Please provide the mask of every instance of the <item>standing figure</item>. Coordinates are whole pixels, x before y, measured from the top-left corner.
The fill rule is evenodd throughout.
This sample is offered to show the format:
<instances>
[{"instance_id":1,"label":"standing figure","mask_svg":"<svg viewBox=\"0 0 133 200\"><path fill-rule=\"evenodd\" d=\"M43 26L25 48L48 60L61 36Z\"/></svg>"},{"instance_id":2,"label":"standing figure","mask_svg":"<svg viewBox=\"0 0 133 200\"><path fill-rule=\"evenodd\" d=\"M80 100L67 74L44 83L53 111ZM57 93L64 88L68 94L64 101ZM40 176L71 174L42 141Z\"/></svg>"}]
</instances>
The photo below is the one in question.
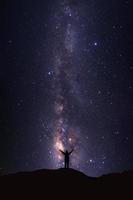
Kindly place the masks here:
<instances>
[{"instance_id":1,"label":"standing figure","mask_svg":"<svg viewBox=\"0 0 133 200\"><path fill-rule=\"evenodd\" d=\"M69 152L66 150L64 153L61 149L60 151L64 156L64 158L65 168L69 168L69 155L74 151L72 150Z\"/></svg>"}]
</instances>

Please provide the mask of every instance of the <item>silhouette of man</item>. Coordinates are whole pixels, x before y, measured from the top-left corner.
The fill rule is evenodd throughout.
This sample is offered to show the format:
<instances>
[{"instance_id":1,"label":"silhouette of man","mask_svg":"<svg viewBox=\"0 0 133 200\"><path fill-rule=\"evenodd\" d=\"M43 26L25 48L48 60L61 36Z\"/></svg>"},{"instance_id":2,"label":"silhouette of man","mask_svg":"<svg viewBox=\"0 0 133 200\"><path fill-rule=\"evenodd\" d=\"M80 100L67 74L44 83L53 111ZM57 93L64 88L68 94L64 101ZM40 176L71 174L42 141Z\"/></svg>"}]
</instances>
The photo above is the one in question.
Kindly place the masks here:
<instances>
[{"instance_id":1,"label":"silhouette of man","mask_svg":"<svg viewBox=\"0 0 133 200\"><path fill-rule=\"evenodd\" d=\"M61 150L59 150L64 156L65 168L69 168L69 156L73 151L72 149L69 153L67 150L64 152Z\"/></svg>"}]
</instances>

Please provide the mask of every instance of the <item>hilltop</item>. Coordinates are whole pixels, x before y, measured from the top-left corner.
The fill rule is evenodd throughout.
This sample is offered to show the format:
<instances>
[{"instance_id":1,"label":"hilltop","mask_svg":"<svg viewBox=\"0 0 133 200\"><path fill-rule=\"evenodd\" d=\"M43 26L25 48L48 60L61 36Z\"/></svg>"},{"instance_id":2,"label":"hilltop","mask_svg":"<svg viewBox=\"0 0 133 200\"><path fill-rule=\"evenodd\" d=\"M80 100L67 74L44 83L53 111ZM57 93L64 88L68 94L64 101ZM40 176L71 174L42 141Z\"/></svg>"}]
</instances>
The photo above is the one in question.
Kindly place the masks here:
<instances>
[{"instance_id":1,"label":"hilltop","mask_svg":"<svg viewBox=\"0 0 133 200\"><path fill-rule=\"evenodd\" d=\"M119 173L106 175L96 178L87 176L81 172L77 171L73 169L63 169L51 170L43 169L35 171L27 172L21 172L14 174L5 175L0 177L0 182L1 194L5 197L10 194L10 197L14 198L23 199L31 198L40 199L67 199L65 198L72 199L79 198L86 199L91 199L89 198L97 199L99 196L99 199L112 199L121 198L125 197L125 199L129 199L133 198L132 191L133 173L132 171L128 172Z\"/></svg>"}]
</instances>

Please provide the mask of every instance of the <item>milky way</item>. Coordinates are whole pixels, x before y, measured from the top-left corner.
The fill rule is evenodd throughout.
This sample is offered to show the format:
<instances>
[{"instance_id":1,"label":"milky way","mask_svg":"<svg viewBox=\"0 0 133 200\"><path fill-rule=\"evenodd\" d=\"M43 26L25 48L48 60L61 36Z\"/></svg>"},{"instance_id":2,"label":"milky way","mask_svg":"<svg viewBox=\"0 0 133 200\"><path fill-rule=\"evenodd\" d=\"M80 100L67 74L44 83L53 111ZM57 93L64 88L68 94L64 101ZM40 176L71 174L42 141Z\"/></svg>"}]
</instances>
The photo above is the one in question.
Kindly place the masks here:
<instances>
[{"instance_id":1,"label":"milky way","mask_svg":"<svg viewBox=\"0 0 133 200\"><path fill-rule=\"evenodd\" d=\"M53 24L56 28L54 41L53 46L53 71L49 71L49 75L54 76L52 87L52 91L54 99L53 106L53 134L54 142L53 140L54 152L54 159L58 166L62 166L63 162L63 158L60 152L59 153L59 149L64 150L68 149L69 150L74 149L71 160L71 166L75 167L79 167L80 155L82 151L79 144L81 139L81 131L78 125L73 123L71 116L72 110L74 105L70 102L67 101L73 99L80 105L83 97L79 95L80 91L80 86L78 83L77 79L79 67L77 61L77 66L75 60L78 55L78 49L77 40L79 28L79 12L76 4L70 4L70 1L63 1L58 4L59 8L55 11L54 16L55 16Z\"/></svg>"}]
</instances>

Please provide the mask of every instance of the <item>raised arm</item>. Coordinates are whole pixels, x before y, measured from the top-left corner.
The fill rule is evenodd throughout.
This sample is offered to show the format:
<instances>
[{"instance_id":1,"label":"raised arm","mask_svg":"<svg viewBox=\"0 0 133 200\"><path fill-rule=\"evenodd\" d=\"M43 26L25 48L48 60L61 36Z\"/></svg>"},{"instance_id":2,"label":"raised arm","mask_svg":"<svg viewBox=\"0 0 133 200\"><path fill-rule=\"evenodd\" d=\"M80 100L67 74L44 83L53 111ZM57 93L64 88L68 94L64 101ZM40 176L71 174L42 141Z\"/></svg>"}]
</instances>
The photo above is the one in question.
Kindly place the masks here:
<instances>
[{"instance_id":1,"label":"raised arm","mask_svg":"<svg viewBox=\"0 0 133 200\"><path fill-rule=\"evenodd\" d=\"M59 150L61 153L65 155L65 154L66 153L61 150Z\"/></svg>"},{"instance_id":2,"label":"raised arm","mask_svg":"<svg viewBox=\"0 0 133 200\"><path fill-rule=\"evenodd\" d=\"M69 153L69 155L73 152L73 148Z\"/></svg>"}]
</instances>

